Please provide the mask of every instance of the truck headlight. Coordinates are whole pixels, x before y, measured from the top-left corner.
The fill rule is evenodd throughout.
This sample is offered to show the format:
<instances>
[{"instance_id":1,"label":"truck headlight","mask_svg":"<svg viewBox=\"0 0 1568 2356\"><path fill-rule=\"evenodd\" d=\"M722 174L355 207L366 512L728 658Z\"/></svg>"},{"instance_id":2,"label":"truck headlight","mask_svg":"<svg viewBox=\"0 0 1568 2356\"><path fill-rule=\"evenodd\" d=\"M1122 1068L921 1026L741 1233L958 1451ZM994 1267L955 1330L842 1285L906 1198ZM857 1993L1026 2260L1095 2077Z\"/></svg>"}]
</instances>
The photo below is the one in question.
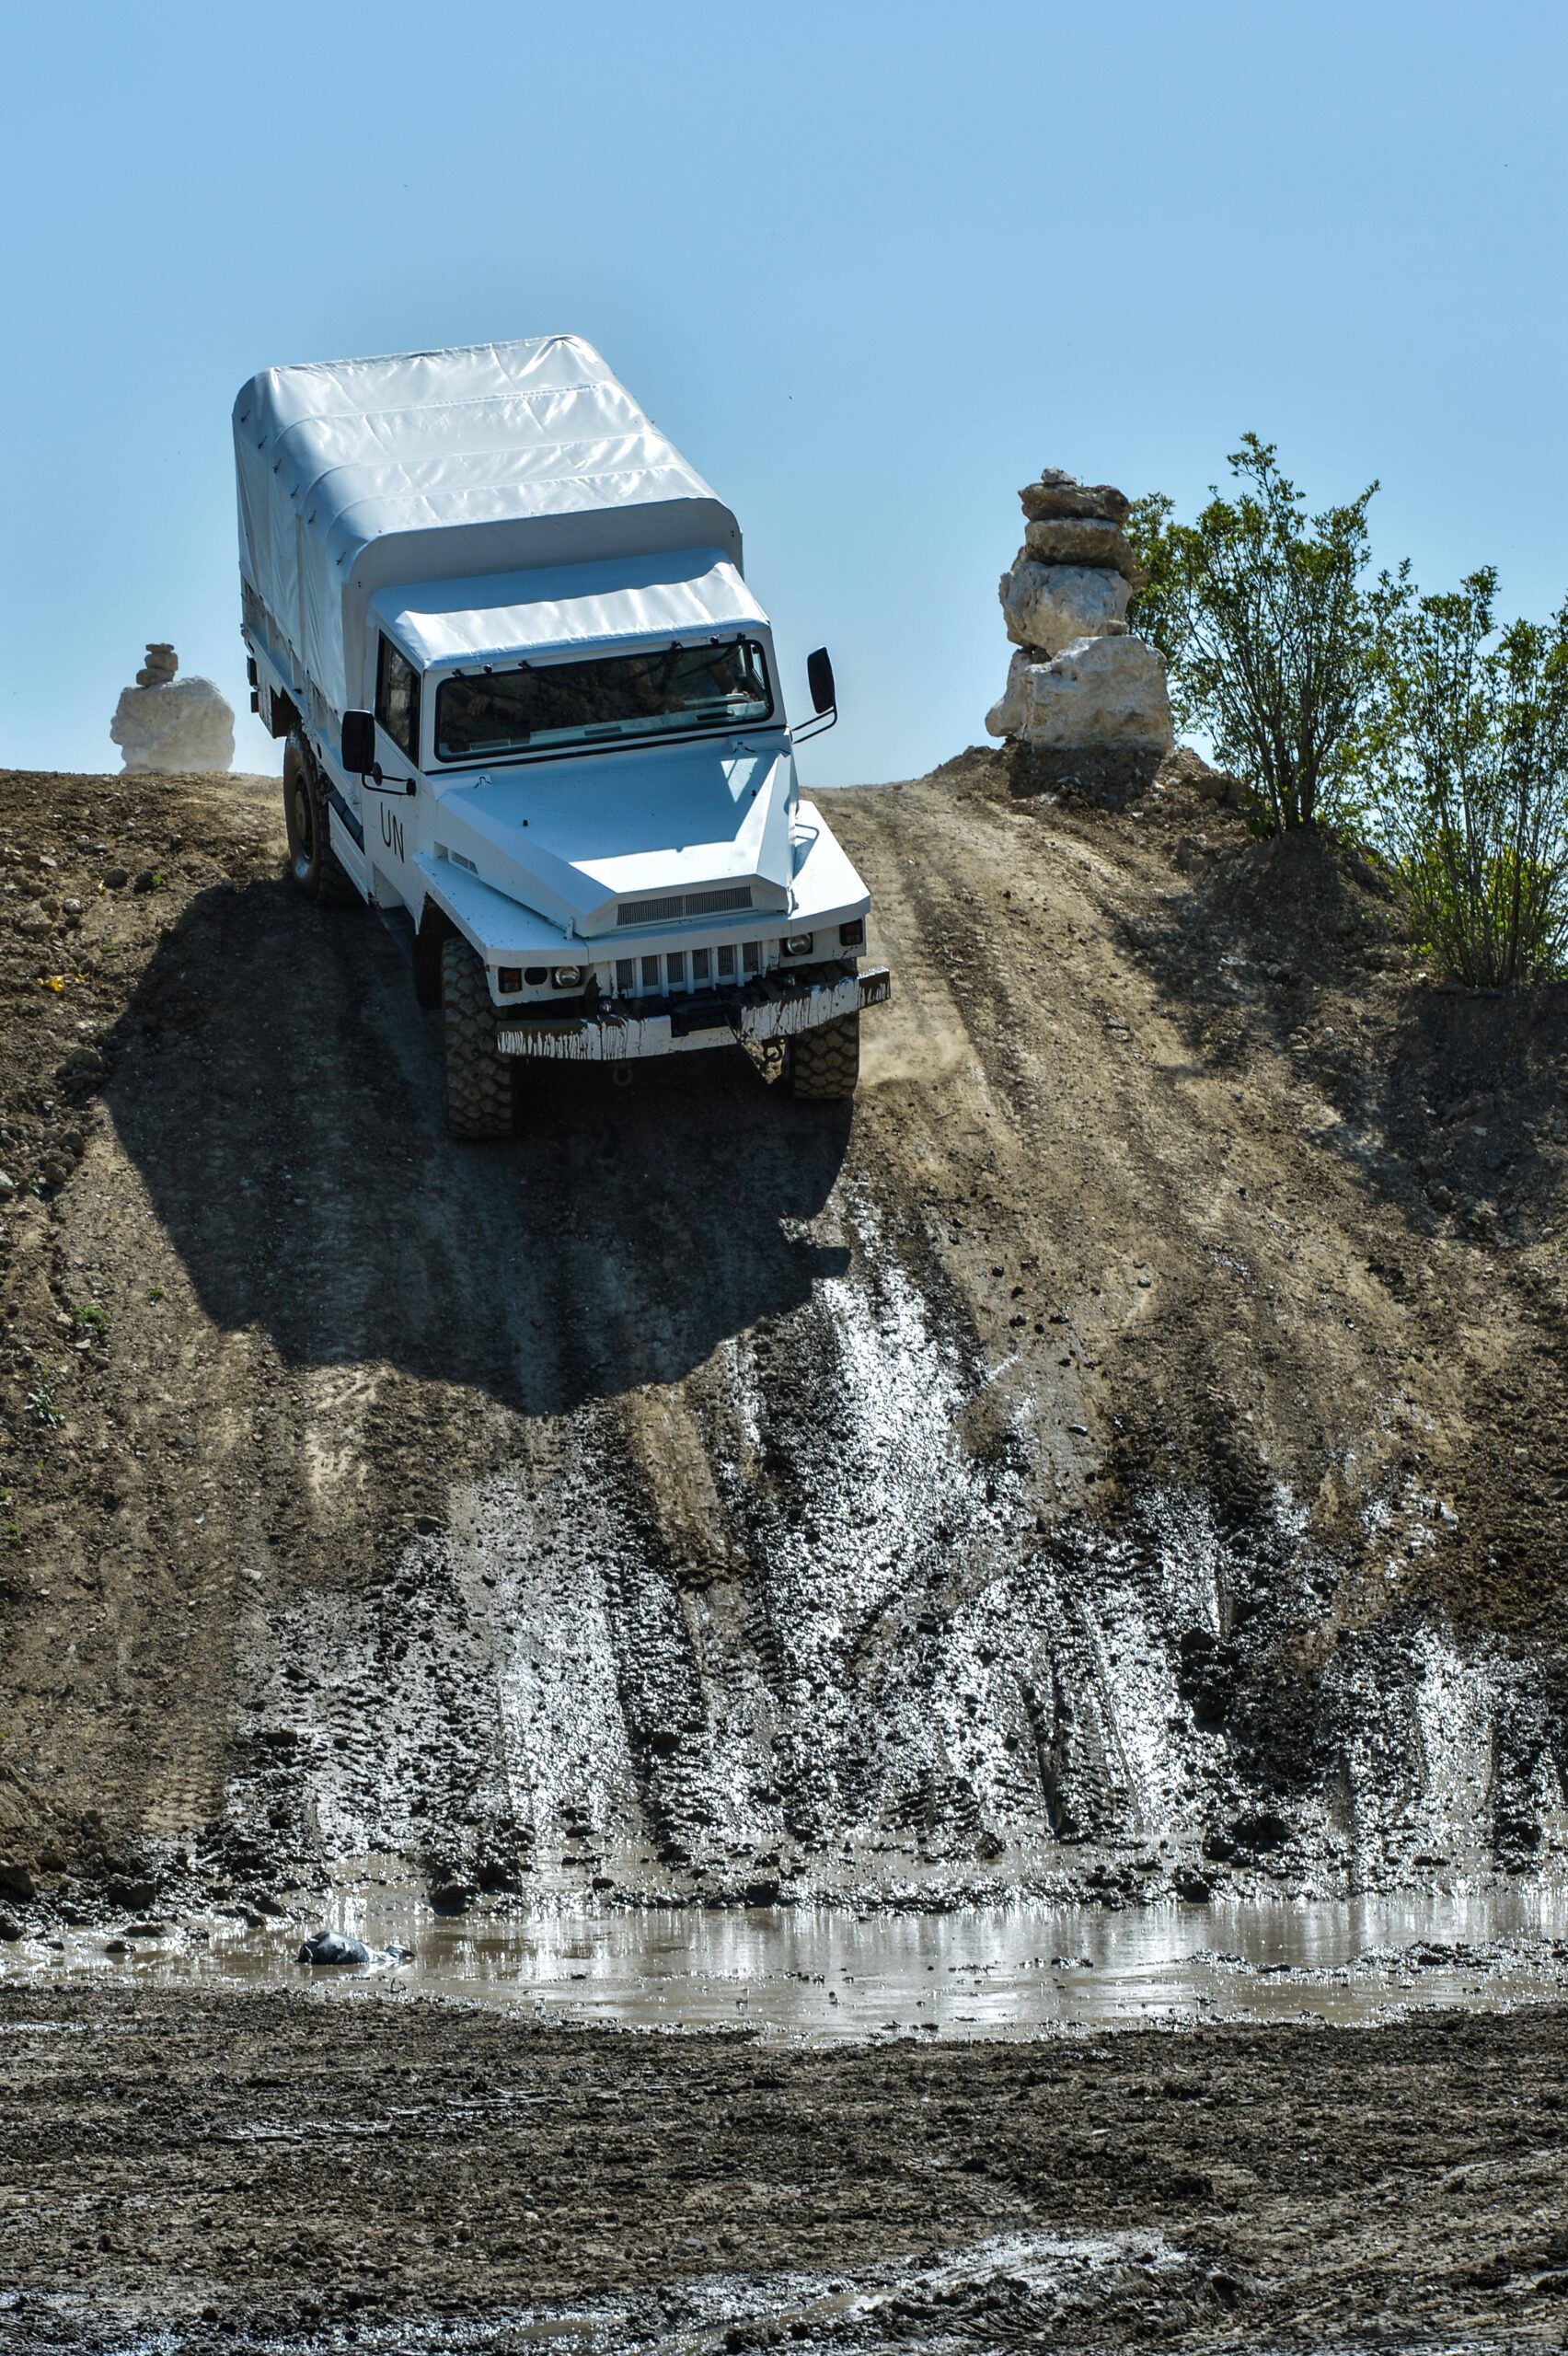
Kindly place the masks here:
<instances>
[{"instance_id":1,"label":"truck headlight","mask_svg":"<svg viewBox=\"0 0 1568 2356\"><path fill-rule=\"evenodd\" d=\"M555 987L563 989L580 988L582 979L582 969L577 965L562 965L554 969L552 978Z\"/></svg>"},{"instance_id":2,"label":"truck headlight","mask_svg":"<svg viewBox=\"0 0 1568 2356\"><path fill-rule=\"evenodd\" d=\"M791 956L803 955L810 953L813 944L813 933L807 932L787 937L783 941L782 947L785 953Z\"/></svg>"}]
</instances>

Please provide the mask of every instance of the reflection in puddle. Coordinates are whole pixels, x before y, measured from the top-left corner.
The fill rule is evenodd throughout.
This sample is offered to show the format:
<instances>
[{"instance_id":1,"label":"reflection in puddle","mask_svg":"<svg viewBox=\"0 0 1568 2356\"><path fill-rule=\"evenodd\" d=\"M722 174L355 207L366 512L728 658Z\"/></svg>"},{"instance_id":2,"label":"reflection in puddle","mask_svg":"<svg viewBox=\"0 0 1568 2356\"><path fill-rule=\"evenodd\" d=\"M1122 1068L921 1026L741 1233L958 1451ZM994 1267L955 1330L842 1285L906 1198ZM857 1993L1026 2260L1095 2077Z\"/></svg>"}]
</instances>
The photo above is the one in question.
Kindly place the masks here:
<instances>
[{"instance_id":1,"label":"reflection in puddle","mask_svg":"<svg viewBox=\"0 0 1568 2356\"><path fill-rule=\"evenodd\" d=\"M9 1950L3 1974L67 1979L110 1974L141 1984L212 1989L306 1984L338 1996L380 1990L519 2007L580 2021L640 2027L737 2027L806 2040L908 2032L986 2037L1178 2018L1372 2020L1422 2004L1499 2004L1568 1993L1568 1895L1539 1891L1311 1904L1172 1906L1124 1911L1020 1905L932 1915L852 1916L839 1910L762 1909L440 1920L408 1892L370 1887L339 1896L330 1919L375 1951L369 1970L307 1970L296 1962L302 1923L250 1928L225 1916L114 1944L102 1933L71 1932L58 1953L33 1943ZM398 1946L413 1950L405 1964L385 1958Z\"/></svg>"}]
</instances>

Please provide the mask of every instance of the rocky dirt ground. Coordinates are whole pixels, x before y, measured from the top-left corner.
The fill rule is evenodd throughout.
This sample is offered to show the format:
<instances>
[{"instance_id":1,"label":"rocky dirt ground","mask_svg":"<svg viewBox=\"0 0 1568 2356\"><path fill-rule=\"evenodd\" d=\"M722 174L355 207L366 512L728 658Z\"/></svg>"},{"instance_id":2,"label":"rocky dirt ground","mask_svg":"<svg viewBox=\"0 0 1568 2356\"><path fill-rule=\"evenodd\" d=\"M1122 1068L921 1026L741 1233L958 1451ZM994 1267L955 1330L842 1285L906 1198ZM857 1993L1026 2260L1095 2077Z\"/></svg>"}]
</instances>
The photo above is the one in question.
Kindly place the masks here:
<instances>
[{"instance_id":1,"label":"rocky dirt ground","mask_svg":"<svg viewBox=\"0 0 1568 2356\"><path fill-rule=\"evenodd\" d=\"M331 1875L390 1854L457 1903L591 1888L603 1897L951 1900L960 1894L1341 1889L1554 1868L1563 1851L1564 1080L1568 992L1515 1003L1445 992L1418 970L1376 875L1313 841L1267 843L1177 775L1113 812L973 753L917 783L826 797L871 887L896 1003L867 1022L867 1074L854 1111L784 1102L738 1054L642 1071L628 1091L587 1069L542 1075L514 1145L461 1148L441 1133L437 1041L393 941L369 912L304 906L283 880L276 788L238 780L0 776L0 1901L11 1931L211 1900L311 1908Z\"/></svg>"},{"instance_id":2,"label":"rocky dirt ground","mask_svg":"<svg viewBox=\"0 0 1568 2356\"><path fill-rule=\"evenodd\" d=\"M294 1996L150 1997L0 1987L6 2089L0 2114L0 2348L17 2356L52 2349L673 2349L1367 2348L1493 2350L1562 2347L1568 2300L1568 2015L1541 2008L1480 2021L1455 2013L1375 2030L1227 2028L942 2050L918 2040L810 2053L765 2051L742 2037L645 2037L533 2028L456 2006Z\"/></svg>"}]
</instances>

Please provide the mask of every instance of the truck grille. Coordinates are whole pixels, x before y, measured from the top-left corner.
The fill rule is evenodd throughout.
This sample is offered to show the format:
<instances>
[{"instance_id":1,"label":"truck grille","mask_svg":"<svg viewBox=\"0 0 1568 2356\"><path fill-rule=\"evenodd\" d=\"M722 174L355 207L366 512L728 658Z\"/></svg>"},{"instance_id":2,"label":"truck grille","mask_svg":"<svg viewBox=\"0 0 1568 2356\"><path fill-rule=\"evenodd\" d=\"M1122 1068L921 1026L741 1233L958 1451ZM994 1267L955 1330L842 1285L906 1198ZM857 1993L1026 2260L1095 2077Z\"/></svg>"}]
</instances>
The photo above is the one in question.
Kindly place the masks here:
<instances>
[{"instance_id":1,"label":"truck grille","mask_svg":"<svg viewBox=\"0 0 1568 2356\"><path fill-rule=\"evenodd\" d=\"M613 965L615 995L621 998L659 997L733 986L741 979L755 976L762 968L762 945L752 941L742 944L727 943L716 948L620 959Z\"/></svg>"},{"instance_id":2,"label":"truck grille","mask_svg":"<svg viewBox=\"0 0 1568 2356\"><path fill-rule=\"evenodd\" d=\"M617 921L618 928L650 925L749 909L752 905L752 892L748 885L713 889L640 902L623 902L617 906Z\"/></svg>"}]
</instances>

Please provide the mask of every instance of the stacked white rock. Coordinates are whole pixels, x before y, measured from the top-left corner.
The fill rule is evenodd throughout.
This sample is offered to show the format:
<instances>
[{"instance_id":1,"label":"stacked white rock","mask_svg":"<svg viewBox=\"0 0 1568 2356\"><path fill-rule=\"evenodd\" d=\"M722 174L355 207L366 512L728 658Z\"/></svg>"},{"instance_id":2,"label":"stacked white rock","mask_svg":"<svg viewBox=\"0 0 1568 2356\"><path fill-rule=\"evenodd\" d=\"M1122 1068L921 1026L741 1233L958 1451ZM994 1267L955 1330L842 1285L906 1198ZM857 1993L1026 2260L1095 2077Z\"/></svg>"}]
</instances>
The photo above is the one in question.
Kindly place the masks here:
<instances>
[{"instance_id":1,"label":"stacked white rock","mask_svg":"<svg viewBox=\"0 0 1568 2356\"><path fill-rule=\"evenodd\" d=\"M121 692L110 730L111 740L122 750L124 774L226 772L234 758L234 711L213 682L202 676L177 677L178 661L172 645L160 641L148 643L144 666L137 672L135 685Z\"/></svg>"},{"instance_id":2,"label":"stacked white rock","mask_svg":"<svg viewBox=\"0 0 1568 2356\"><path fill-rule=\"evenodd\" d=\"M1061 469L1049 468L1019 494L1026 519L1025 543L999 587L1007 630L1015 647L1004 692L986 718L986 732L1042 752L1158 754L1170 750L1174 741L1163 661L1154 647L1127 631L1128 601L1144 578L1124 528L1131 505L1123 492L1108 485L1086 486Z\"/></svg>"}]
</instances>

